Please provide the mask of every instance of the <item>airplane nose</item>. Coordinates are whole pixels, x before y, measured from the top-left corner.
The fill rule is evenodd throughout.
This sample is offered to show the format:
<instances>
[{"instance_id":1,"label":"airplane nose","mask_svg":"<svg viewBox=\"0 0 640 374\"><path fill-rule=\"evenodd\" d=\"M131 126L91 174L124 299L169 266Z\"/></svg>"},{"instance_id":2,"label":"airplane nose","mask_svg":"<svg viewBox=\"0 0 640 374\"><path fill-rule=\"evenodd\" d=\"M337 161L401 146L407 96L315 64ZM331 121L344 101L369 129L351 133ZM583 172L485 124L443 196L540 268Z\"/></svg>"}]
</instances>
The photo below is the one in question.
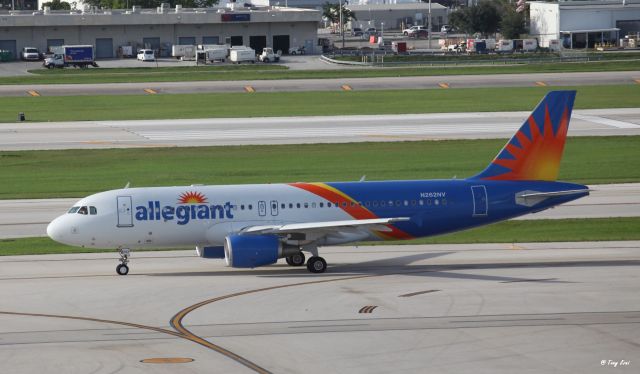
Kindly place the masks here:
<instances>
[{"instance_id":1,"label":"airplane nose","mask_svg":"<svg viewBox=\"0 0 640 374\"><path fill-rule=\"evenodd\" d=\"M48 224L47 229L47 235L53 240L58 242L63 243L64 238L63 237L63 230L64 230L61 217L58 217Z\"/></svg>"}]
</instances>

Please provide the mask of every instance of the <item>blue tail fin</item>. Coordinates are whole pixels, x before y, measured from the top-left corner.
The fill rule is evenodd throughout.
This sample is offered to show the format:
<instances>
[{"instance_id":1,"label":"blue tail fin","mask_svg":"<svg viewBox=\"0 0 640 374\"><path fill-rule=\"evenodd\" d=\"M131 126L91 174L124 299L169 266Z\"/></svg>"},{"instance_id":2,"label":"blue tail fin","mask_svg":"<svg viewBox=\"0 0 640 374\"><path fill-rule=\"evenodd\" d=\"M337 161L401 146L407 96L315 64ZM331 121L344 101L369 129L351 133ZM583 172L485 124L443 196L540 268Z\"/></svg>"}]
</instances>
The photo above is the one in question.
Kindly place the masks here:
<instances>
[{"instance_id":1,"label":"blue tail fin","mask_svg":"<svg viewBox=\"0 0 640 374\"><path fill-rule=\"evenodd\" d=\"M575 98L576 91L551 91L543 98L522 126L498 154L485 170L470 179L499 180L534 180L555 181L557 178L572 110Z\"/></svg>"}]
</instances>

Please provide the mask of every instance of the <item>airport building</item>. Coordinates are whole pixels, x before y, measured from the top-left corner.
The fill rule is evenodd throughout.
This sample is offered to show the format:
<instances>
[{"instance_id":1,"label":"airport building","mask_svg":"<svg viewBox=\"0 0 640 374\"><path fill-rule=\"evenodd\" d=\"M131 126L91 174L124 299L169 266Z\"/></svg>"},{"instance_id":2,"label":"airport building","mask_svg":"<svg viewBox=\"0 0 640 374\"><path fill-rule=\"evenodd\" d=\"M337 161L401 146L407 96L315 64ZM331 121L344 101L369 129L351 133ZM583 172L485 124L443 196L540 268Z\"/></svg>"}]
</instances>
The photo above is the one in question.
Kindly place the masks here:
<instances>
[{"instance_id":1,"label":"airport building","mask_svg":"<svg viewBox=\"0 0 640 374\"><path fill-rule=\"evenodd\" d=\"M346 7L355 13L356 20L351 21L351 27L359 27L363 29L373 27L377 29L401 29L411 25L427 25L429 17L429 4L425 3L398 3L396 4L374 4L356 5L348 4ZM432 30L439 31L441 26L448 23L448 8L436 3L432 3L431 8Z\"/></svg>"},{"instance_id":2,"label":"airport building","mask_svg":"<svg viewBox=\"0 0 640 374\"><path fill-rule=\"evenodd\" d=\"M120 46L133 46L134 50L147 47L156 50L159 56L169 56L173 44L225 44L250 46L258 53L267 46L287 53L290 47L304 46L309 54L319 52L317 45L317 28L322 16L320 11L308 9L268 7L185 9L178 6L174 8L140 9L135 6L132 10L16 11L0 15L0 50L9 50L15 58L24 46L35 47L44 52L55 46L81 44L94 45L97 59L117 57Z\"/></svg>"},{"instance_id":3,"label":"airport building","mask_svg":"<svg viewBox=\"0 0 640 374\"><path fill-rule=\"evenodd\" d=\"M613 1L600 0L596 1L530 2L530 33L532 37L538 38L541 45L545 45L551 39L561 39L564 48L580 49L585 48L593 48L597 44L617 44L620 39L628 35L636 35L640 30L640 0L619 0Z\"/></svg>"}]
</instances>

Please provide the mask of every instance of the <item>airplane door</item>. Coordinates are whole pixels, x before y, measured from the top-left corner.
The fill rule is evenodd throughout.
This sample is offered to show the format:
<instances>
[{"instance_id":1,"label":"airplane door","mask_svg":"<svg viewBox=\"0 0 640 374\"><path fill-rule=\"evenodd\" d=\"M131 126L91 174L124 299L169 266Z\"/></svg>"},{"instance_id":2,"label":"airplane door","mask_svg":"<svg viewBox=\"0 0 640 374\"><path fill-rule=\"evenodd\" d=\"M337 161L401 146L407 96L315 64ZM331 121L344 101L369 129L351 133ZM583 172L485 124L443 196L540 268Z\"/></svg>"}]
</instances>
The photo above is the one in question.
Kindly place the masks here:
<instances>
[{"instance_id":1,"label":"airplane door","mask_svg":"<svg viewBox=\"0 0 640 374\"><path fill-rule=\"evenodd\" d=\"M117 210L118 218L117 227L133 227L132 197L130 196L117 196Z\"/></svg>"},{"instance_id":2,"label":"airplane door","mask_svg":"<svg viewBox=\"0 0 640 374\"><path fill-rule=\"evenodd\" d=\"M259 216L265 216L266 214L266 202L264 201L259 201L258 204L258 210Z\"/></svg>"},{"instance_id":3,"label":"airplane door","mask_svg":"<svg viewBox=\"0 0 640 374\"><path fill-rule=\"evenodd\" d=\"M488 202L486 189L484 185L480 185L476 186L472 186L471 188L473 196L473 216L486 216L488 212Z\"/></svg>"},{"instance_id":4,"label":"airplane door","mask_svg":"<svg viewBox=\"0 0 640 374\"><path fill-rule=\"evenodd\" d=\"M278 214L278 202L275 200L273 200L270 202L271 206L271 215L273 216L277 216Z\"/></svg>"}]
</instances>

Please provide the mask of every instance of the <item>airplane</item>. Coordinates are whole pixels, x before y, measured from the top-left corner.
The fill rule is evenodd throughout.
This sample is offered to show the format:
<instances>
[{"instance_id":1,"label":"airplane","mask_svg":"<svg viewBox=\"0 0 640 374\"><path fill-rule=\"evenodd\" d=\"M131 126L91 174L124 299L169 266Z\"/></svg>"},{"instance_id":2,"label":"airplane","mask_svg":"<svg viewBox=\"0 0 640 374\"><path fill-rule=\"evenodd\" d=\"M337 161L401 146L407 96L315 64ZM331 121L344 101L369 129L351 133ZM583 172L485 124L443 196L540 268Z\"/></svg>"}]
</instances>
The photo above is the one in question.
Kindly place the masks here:
<instances>
[{"instance_id":1,"label":"airplane","mask_svg":"<svg viewBox=\"0 0 640 374\"><path fill-rule=\"evenodd\" d=\"M64 214L53 220L47 227L47 235L57 242L88 248L115 248L121 256L116 270L119 275L128 275L131 249L195 247L197 254L204 258L224 258L228 267L251 268L273 264L283 257L290 266L305 265L305 251L312 255L306 262L307 269L313 273L324 273L328 264L319 254L318 247L373 240L404 240L443 234L485 225L544 210L589 195L589 187L579 184L556 182L576 92L572 91L550 91L540 102L515 134L482 172L466 179L433 180L370 181L318 183L255 184L251 185L196 185L176 187L123 188L94 194L79 201Z\"/></svg>"}]
</instances>

